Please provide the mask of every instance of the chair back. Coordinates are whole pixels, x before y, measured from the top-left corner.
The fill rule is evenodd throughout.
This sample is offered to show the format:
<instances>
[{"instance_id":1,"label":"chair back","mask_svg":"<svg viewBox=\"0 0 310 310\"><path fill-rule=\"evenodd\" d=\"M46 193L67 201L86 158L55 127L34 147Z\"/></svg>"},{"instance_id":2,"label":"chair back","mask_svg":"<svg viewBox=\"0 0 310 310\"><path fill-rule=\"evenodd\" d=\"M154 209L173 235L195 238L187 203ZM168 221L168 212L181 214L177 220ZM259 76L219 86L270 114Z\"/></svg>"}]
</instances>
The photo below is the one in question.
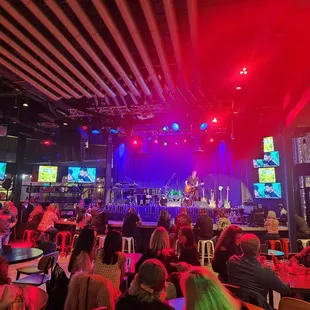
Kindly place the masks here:
<instances>
[{"instance_id":1,"label":"chair back","mask_svg":"<svg viewBox=\"0 0 310 310\"><path fill-rule=\"evenodd\" d=\"M42 256L38 263L38 269L41 270L46 274L48 274L48 271L53 268L54 264L58 261L59 251L55 252Z\"/></svg>"},{"instance_id":2,"label":"chair back","mask_svg":"<svg viewBox=\"0 0 310 310\"><path fill-rule=\"evenodd\" d=\"M53 242L42 242L39 246L39 250L40 248L43 252L43 255L45 255L56 252L57 248L57 244Z\"/></svg>"},{"instance_id":3,"label":"chair back","mask_svg":"<svg viewBox=\"0 0 310 310\"><path fill-rule=\"evenodd\" d=\"M279 305L279 310L293 310L291 309L298 310L309 310L310 308L310 303L306 302L302 300L291 298L285 297L281 299Z\"/></svg>"}]
</instances>

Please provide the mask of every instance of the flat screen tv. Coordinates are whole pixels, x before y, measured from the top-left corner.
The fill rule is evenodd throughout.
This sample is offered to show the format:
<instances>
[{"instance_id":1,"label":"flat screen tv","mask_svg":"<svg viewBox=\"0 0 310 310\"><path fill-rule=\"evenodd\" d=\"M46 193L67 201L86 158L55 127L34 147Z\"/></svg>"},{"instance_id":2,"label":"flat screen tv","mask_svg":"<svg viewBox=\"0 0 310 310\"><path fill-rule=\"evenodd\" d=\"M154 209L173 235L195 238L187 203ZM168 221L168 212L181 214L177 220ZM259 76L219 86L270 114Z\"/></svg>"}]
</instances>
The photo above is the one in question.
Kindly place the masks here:
<instances>
[{"instance_id":1,"label":"flat screen tv","mask_svg":"<svg viewBox=\"0 0 310 310\"><path fill-rule=\"evenodd\" d=\"M96 180L96 168L80 167L68 167L68 182L83 183L94 183Z\"/></svg>"},{"instance_id":2,"label":"flat screen tv","mask_svg":"<svg viewBox=\"0 0 310 310\"><path fill-rule=\"evenodd\" d=\"M255 198L270 199L278 199L282 198L282 196L281 183L277 183L268 182L264 183L254 183L254 196Z\"/></svg>"},{"instance_id":3,"label":"flat screen tv","mask_svg":"<svg viewBox=\"0 0 310 310\"><path fill-rule=\"evenodd\" d=\"M264 152L264 158L262 159L255 159L253 160L253 164L254 168L271 167L276 167L280 166L280 160L279 153L278 151L275 151L271 152Z\"/></svg>"},{"instance_id":4,"label":"flat screen tv","mask_svg":"<svg viewBox=\"0 0 310 310\"><path fill-rule=\"evenodd\" d=\"M265 137L263 140L263 146L264 152L270 152L274 151L274 142L273 137Z\"/></svg>"},{"instance_id":5,"label":"flat screen tv","mask_svg":"<svg viewBox=\"0 0 310 310\"><path fill-rule=\"evenodd\" d=\"M259 183L264 183L268 182L275 183L276 181L275 168L260 168L258 169L259 179Z\"/></svg>"},{"instance_id":6,"label":"flat screen tv","mask_svg":"<svg viewBox=\"0 0 310 310\"><path fill-rule=\"evenodd\" d=\"M5 163L1 162L0 165L0 180L4 180L5 178L7 163Z\"/></svg>"},{"instance_id":7,"label":"flat screen tv","mask_svg":"<svg viewBox=\"0 0 310 310\"><path fill-rule=\"evenodd\" d=\"M39 166L39 169L38 182L56 182L57 178L57 174L58 168L57 166Z\"/></svg>"}]
</instances>

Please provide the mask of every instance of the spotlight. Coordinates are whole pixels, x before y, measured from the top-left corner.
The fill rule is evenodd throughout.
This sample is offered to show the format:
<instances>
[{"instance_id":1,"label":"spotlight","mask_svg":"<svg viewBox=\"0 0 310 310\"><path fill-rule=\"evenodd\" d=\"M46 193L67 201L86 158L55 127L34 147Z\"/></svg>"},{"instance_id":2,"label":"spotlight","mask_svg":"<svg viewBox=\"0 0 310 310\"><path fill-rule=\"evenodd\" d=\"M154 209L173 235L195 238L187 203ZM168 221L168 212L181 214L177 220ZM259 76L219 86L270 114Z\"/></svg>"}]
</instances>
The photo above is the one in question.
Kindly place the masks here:
<instances>
[{"instance_id":1,"label":"spotlight","mask_svg":"<svg viewBox=\"0 0 310 310\"><path fill-rule=\"evenodd\" d=\"M92 132L92 134L97 135L101 134L100 133L100 130L96 129L93 129Z\"/></svg>"},{"instance_id":2,"label":"spotlight","mask_svg":"<svg viewBox=\"0 0 310 310\"><path fill-rule=\"evenodd\" d=\"M65 126L69 125L65 122L62 124Z\"/></svg>"},{"instance_id":3,"label":"spotlight","mask_svg":"<svg viewBox=\"0 0 310 310\"><path fill-rule=\"evenodd\" d=\"M81 125L81 129L84 131L87 131L88 130L88 126L84 125L82 127Z\"/></svg>"},{"instance_id":4,"label":"spotlight","mask_svg":"<svg viewBox=\"0 0 310 310\"><path fill-rule=\"evenodd\" d=\"M175 142L175 145L178 145L178 142Z\"/></svg>"},{"instance_id":5,"label":"spotlight","mask_svg":"<svg viewBox=\"0 0 310 310\"><path fill-rule=\"evenodd\" d=\"M134 145L137 145L138 143L137 139L136 141L135 139L133 142Z\"/></svg>"},{"instance_id":6,"label":"spotlight","mask_svg":"<svg viewBox=\"0 0 310 310\"><path fill-rule=\"evenodd\" d=\"M241 75L246 75L247 73L247 69L244 67L240 72Z\"/></svg>"},{"instance_id":7,"label":"spotlight","mask_svg":"<svg viewBox=\"0 0 310 310\"><path fill-rule=\"evenodd\" d=\"M155 139L154 142L156 144L158 144L158 139Z\"/></svg>"},{"instance_id":8,"label":"spotlight","mask_svg":"<svg viewBox=\"0 0 310 310\"><path fill-rule=\"evenodd\" d=\"M241 86L237 86L236 89L237 90L241 90L242 89Z\"/></svg>"},{"instance_id":9,"label":"spotlight","mask_svg":"<svg viewBox=\"0 0 310 310\"><path fill-rule=\"evenodd\" d=\"M243 75L244 71L240 71L240 74Z\"/></svg>"},{"instance_id":10,"label":"spotlight","mask_svg":"<svg viewBox=\"0 0 310 310\"><path fill-rule=\"evenodd\" d=\"M205 130L206 130L208 125L207 124L206 122L202 123L200 126L200 130L204 131Z\"/></svg>"},{"instance_id":11,"label":"spotlight","mask_svg":"<svg viewBox=\"0 0 310 310\"><path fill-rule=\"evenodd\" d=\"M117 134L118 132L118 130L114 128L110 128L110 133Z\"/></svg>"},{"instance_id":12,"label":"spotlight","mask_svg":"<svg viewBox=\"0 0 310 310\"><path fill-rule=\"evenodd\" d=\"M178 131L179 129L179 125L177 123L173 123L172 125L172 129L175 131Z\"/></svg>"},{"instance_id":13,"label":"spotlight","mask_svg":"<svg viewBox=\"0 0 310 310\"><path fill-rule=\"evenodd\" d=\"M163 145L166 146L167 146L167 142L164 142Z\"/></svg>"},{"instance_id":14,"label":"spotlight","mask_svg":"<svg viewBox=\"0 0 310 310\"><path fill-rule=\"evenodd\" d=\"M40 143L46 146L50 146L52 144L51 140L45 140Z\"/></svg>"},{"instance_id":15,"label":"spotlight","mask_svg":"<svg viewBox=\"0 0 310 310\"><path fill-rule=\"evenodd\" d=\"M211 143L215 141L214 140L212 137L210 140Z\"/></svg>"},{"instance_id":16,"label":"spotlight","mask_svg":"<svg viewBox=\"0 0 310 310\"><path fill-rule=\"evenodd\" d=\"M187 139L183 139L185 140L182 142L187 143Z\"/></svg>"},{"instance_id":17,"label":"spotlight","mask_svg":"<svg viewBox=\"0 0 310 310\"><path fill-rule=\"evenodd\" d=\"M215 123L219 122L218 121L217 118L213 118L212 122Z\"/></svg>"},{"instance_id":18,"label":"spotlight","mask_svg":"<svg viewBox=\"0 0 310 310\"><path fill-rule=\"evenodd\" d=\"M28 107L28 104L27 103L23 103L23 107Z\"/></svg>"},{"instance_id":19,"label":"spotlight","mask_svg":"<svg viewBox=\"0 0 310 310\"><path fill-rule=\"evenodd\" d=\"M168 126L164 126L163 129L163 131L168 131L169 127L168 129Z\"/></svg>"}]
</instances>

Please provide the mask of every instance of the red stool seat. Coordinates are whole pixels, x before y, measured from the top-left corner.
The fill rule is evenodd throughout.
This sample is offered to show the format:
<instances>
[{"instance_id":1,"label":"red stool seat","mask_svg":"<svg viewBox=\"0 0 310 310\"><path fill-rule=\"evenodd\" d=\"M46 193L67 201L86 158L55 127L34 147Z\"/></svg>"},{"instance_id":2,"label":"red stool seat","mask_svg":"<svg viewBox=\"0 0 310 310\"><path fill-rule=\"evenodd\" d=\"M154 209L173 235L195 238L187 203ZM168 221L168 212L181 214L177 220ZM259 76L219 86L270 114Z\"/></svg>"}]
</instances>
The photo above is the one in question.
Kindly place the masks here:
<instances>
[{"instance_id":1,"label":"red stool seat","mask_svg":"<svg viewBox=\"0 0 310 310\"><path fill-rule=\"evenodd\" d=\"M22 241L25 242L29 243L31 246L33 242L33 238L35 237L35 230L25 230L23 234L23 236Z\"/></svg>"},{"instance_id":2,"label":"red stool seat","mask_svg":"<svg viewBox=\"0 0 310 310\"><path fill-rule=\"evenodd\" d=\"M286 257L288 257L289 251L289 239L287 238L281 238L280 241L282 245L283 251L284 252Z\"/></svg>"},{"instance_id":3,"label":"red stool seat","mask_svg":"<svg viewBox=\"0 0 310 310\"><path fill-rule=\"evenodd\" d=\"M283 251L282 249L282 245L280 241L281 240L268 240L264 243L267 244L269 244L272 251L273 250L278 250Z\"/></svg>"},{"instance_id":4,"label":"red stool seat","mask_svg":"<svg viewBox=\"0 0 310 310\"><path fill-rule=\"evenodd\" d=\"M72 236L70 231L61 231L57 233L56 238L57 249L60 249L60 255L62 256L66 256L64 255L72 250ZM69 240L68 241L68 242L65 241Z\"/></svg>"}]
</instances>

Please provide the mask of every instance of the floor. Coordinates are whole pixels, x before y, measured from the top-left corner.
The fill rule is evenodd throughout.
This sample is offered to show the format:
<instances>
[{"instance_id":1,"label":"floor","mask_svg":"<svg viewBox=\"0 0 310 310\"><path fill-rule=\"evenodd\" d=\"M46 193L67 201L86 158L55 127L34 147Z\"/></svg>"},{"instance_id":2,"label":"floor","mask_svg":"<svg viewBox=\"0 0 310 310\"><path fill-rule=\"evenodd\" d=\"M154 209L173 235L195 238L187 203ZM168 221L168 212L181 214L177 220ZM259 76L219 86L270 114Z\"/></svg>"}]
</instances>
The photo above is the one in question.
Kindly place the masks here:
<instances>
[{"instance_id":1,"label":"floor","mask_svg":"<svg viewBox=\"0 0 310 310\"><path fill-rule=\"evenodd\" d=\"M19 264L11 265L9 267L9 276L12 280L13 282L16 278L16 269L21 267L33 265L37 265L37 263L39 259L29 262ZM66 273L69 278L70 275L68 271L68 265L70 257L69 256L67 257L59 257L58 262L59 264L63 269ZM274 305L277 310L278 306L280 300L280 296L278 293L274 293ZM23 247L27 246L27 244L20 242L14 242L10 245L12 245L12 247ZM45 285L41 285L43 286L39 287L45 290L46 289ZM205 267L211 270L211 266L207 266Z\"/></svg>"}]
</instances>

